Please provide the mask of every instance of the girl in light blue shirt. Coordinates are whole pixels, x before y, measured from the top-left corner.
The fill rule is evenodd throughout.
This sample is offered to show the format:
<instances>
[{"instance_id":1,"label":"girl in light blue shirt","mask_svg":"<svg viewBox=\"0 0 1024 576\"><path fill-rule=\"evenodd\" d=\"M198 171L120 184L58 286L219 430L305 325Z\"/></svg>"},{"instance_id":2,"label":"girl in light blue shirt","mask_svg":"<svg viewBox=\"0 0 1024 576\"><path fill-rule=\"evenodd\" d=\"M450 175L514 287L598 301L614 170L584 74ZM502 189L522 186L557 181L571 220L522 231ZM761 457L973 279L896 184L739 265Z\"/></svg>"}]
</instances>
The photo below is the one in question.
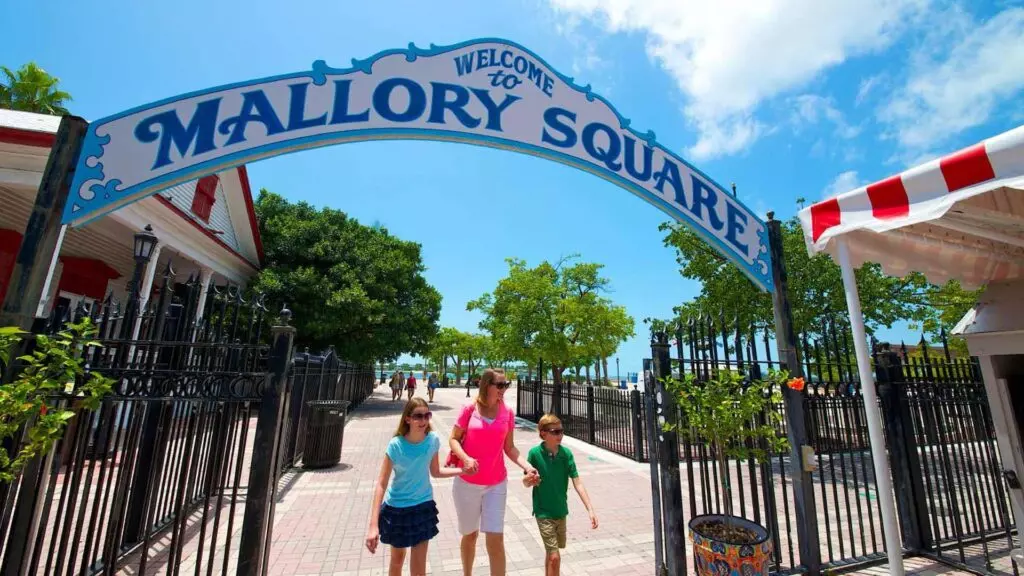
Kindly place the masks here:
<instances>
[{"instance_id":1,"label":"girl in light blue shirt","mask_svg":"<svg viewBox=\"0 0 1024 576\"><path fill-rule=\"evenodd\" d=\"M448 478L463 474L463 468L440 467L439 454L440 441L430 425L432 414L423 398L415 397L407 401L397 430L387 447L375 489L369 524L366 536L366 545L371 554L375 552L380 541L392 547L389 576L400 576L407 549L411 548L410 572L413 576L426 575L426 560L429 540L438 534L438 511L434 501L430 478Z\"/></svg>"}]
</instances>

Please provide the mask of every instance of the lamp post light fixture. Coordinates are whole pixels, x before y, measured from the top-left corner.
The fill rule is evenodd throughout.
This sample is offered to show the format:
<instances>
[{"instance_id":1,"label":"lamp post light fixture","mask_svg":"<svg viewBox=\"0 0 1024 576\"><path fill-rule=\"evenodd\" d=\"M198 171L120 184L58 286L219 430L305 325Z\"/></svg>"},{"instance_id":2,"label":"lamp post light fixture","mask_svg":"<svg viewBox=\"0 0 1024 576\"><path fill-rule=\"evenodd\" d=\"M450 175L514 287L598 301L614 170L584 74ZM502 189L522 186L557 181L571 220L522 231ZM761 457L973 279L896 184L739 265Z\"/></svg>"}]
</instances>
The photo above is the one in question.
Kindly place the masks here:
<instances>
[{"instance_id":1,"label":"lamp post light fixture","mask_svg":"<svg viewBox=\"0 0 1024 576\"><path fill-rule=\"evenodd\" d=\"M134 254L137 264L144 264L149 261L158 242L158 238L153 233L152 225L147 225L143 230L134 235Z\"/></svg>"},{"instance_id":2,"label":"lamp post light fixture","mask_svg":"<svg viewBox=\"0 0 1024 576\"><path fill-rule=\"evenodd\" d=\"M129 297L124 321L122 322L121 337L127 339L135 323L135 319L138 314L141 303L141 294L143 270L150 260L158 243L158 239L153 233L152 225L147 225L144 229L134 235L133 249L135 264L133 275L129 289Z\"/></svg>"},{"instance_id":3,"label":"lamp post light fixture","mask_svg":"<svg viewBox=\"0 0 1024 576\"><path fill-rule=\"evenodd\" d=\"M137 306L140 301L141 280L144 268L149 263L159 239L153 234L151 225L147 225L143 231L139 232L134 235L134 250L135 266L133 274L132 284L130 288L131 304Z\"/></svg>"}]
</instances>

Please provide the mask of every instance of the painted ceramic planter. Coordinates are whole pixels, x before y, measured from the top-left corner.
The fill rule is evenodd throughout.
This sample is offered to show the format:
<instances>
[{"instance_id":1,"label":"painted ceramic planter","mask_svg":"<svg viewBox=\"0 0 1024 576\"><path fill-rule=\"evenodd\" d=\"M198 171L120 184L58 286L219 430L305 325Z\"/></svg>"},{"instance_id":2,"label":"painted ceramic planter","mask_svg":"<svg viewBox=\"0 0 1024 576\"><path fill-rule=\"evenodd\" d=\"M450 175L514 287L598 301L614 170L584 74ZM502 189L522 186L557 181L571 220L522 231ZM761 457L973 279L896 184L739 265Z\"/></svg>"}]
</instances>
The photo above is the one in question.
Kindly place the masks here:
<instances>
[{"instance_id":1,"label":"painted ceramic planter","mask_svg":"<svg viewBox=\"0 0 1024 576\"><path fill-rule=\"evenodd\" d=\"M700 534L701 525L710 521L727 519L726 515L706 515L693 518L689 523L690 539L692 543L696 573L700 576L768 576L772 557L772 546L767 529L751 521L737 517L730 517L731 522L757 533L757 542L743 544L724 542Z\"/></svg>"}]
</instances>

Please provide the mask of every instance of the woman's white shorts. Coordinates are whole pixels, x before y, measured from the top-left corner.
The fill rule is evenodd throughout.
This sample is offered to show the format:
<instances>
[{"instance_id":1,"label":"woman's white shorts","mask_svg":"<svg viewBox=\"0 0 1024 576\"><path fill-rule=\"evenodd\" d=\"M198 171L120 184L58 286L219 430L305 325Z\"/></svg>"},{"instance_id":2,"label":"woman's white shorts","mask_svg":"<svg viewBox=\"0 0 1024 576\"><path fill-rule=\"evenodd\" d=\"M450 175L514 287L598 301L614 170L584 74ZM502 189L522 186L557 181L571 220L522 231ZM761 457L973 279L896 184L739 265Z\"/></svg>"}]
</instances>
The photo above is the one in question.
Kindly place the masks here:
<instances>
[{"instance_id":1,"label":"woman's white shorts","mask_svg":"<svg viewBox=\"0 0 1024 576\"><path fill-rule=\"evenodd\" d=\"M470 534L479 530L485 533L503 533L507 494L507 479L496 485L478 485L469 483L458 477L453 482L452 493L457 515L459 532L463 535Z\"/></svg>"}]
</instances>

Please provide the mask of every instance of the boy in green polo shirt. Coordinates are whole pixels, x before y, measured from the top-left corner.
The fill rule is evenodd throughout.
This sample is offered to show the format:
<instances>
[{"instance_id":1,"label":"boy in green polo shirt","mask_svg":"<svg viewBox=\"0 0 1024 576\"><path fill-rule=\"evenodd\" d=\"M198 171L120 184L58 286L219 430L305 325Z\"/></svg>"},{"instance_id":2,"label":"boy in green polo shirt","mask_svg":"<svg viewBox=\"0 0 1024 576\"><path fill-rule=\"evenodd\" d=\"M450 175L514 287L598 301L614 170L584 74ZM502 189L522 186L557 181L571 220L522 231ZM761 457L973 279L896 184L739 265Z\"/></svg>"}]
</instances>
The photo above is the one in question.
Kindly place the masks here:
<instances>
[{"instance_id":1,"label":"boy in green polo shirt","mask_svg":"<svg viewBox=\"0 0 1024 576\"><path fill-rule=\"evenodd\" d=\"M568 514L567 494L568 482L571 477L575 489L589 514L593 530L598 527L598 519L593 509L587 492L578 474L573 454L568 448L561 446L563 435L562 423L556 415L545 414L538 423L538 431L543 441L529 451L527 460L539 473L539 477L524 476L524 486L532 487L533 510L546 551L545 576L557 576L560 572L560 549L566 547L566 518Z\"/></svg>"}]
</instances>

